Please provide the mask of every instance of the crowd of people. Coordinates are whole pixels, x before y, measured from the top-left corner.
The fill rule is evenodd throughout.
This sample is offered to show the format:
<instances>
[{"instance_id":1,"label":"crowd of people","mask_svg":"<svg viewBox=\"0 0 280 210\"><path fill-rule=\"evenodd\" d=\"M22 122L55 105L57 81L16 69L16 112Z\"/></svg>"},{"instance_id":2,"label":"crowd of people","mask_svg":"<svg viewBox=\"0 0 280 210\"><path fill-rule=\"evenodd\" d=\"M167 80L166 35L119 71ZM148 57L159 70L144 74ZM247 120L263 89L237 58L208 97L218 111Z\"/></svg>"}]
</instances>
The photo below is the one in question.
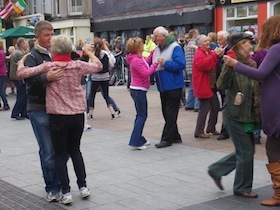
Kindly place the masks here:
<instances>
[{"instance_id":1,"label":"crowd of people","mask_svg":"<svg viewBox=\"0 0 280 210\"><path fill-rule=\"evenodd\" d=\"M217 140L232 139L235 148L233 152L209 166L208 173L219 189L223 191L222 178L236 168L233 190L234 195L249 198L258 198L252 190L255 144L260 144L260 130L266 134L266 149L269 162L267 168L271 175L275 193L273 197L260 203L267 206L280 206L280 160L278 151L280 136L279 120L277 112L278 105L277 88L279 84L279 59L277 55L280 42L280 16L276 15L268 19L263 25L259 43L257 43L252 31L231 33L225 31L211 32L206 35L200 33L196 28L178 38L175 32L171 32L161 26L155 28L152 34L148 34L145 41L139 37L131 37L125 44L118 36L112 51L107 41L95 36L91 43L81 44L80 54L76 53L70 38L64 35L54 36L53 26L47 21L39 21L35 27L36 40L34 47L30 47L24 38L18 38L16 50L7 57L0 42L0 96L3 102L3 112L10 109L6 96L7 64L5 60L9 59L9 79L16 85L17 98L11 117L17 120L29 118L39 146L40 160L48 201L59 201L64 204L73 203L66 162L71 158L77 178L78 187L83 198L88 197L91 193L86 184L86 169L80 149L80 141L84 130L87 126L86 119L93 119L95 106L94 100L99 88L106 103L112 119L119 117L120 111L115 102L109 95L109 89L112 72L121 80L125 77L119 69L118 56L122 56L122 62L125 58L130 70L131 79L129 90L135 106L136 115L131 136L128 144L134 149L145 150L150 143L142 134L148 114L147 90L155 82L160 95L162 115L165 121L160 141L154 147L159 148L168 147L175 143L183 143L177 124L179 109L182 102L186 111L191 110L198 112L196 126L193 132L195 138L209 138L210 134L217 136ZM216 127L218 114L221 109L223 115L221 132ZM186 79L190 80L187 100L185 94ZM209 119L206 127L207 114Z\"/></svg>"}]
</instances>

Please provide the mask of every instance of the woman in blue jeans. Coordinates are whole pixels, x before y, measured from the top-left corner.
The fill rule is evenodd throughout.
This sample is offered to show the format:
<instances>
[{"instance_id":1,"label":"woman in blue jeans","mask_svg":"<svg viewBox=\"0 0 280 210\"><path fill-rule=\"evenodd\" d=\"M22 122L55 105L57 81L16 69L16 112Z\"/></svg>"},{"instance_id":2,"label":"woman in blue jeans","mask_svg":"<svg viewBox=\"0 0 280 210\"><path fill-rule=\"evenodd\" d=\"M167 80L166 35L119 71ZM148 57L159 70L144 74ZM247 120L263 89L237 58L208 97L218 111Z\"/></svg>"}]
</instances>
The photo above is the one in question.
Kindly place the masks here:
<instances>
[{"instance_id":1,"label":"woman in blue jeans","mask_svg":"<svg viewBox=\"0 0 280 210\"><path fill-rule=\"evenodd\" d=\"M150 66L149 66L145 59L141 56L144 49L143 39L136 37L134 38L130 38L127 43L126 50L130 53L126 57L128 64L130 65L131 77L130 93L133 100L134 100L136 111L137 112L133 130L131 136L130 140L129 145L137 149L142 150L146 149L150 142L146 140L142 134L146 119L147 119L147 101L146 94L150 86L150 75L154 73L158 65L157 61Z\"/></svg>"}]
</instances>

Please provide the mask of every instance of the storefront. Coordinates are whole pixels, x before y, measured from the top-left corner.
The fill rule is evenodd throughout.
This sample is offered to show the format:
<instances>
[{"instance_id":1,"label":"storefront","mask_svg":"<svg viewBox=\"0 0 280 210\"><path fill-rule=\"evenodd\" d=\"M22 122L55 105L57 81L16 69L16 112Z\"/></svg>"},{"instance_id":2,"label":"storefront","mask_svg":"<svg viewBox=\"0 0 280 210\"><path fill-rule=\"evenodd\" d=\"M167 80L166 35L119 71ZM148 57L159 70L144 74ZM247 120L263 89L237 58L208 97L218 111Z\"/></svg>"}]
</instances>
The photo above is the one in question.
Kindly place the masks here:
<instances>
[{"instance_id":1,"label":"storefront","mask_svg":"<svg viewBox=\"0 0 280 210\"><path fill-rule=\"evenodd\" d=\"M153 29L158 26L164 26L171 30L176 31L179 36L185 33L192 28L197 28L202 33L206 33L213 30L213 25L214 21L213 17L214 11L214 5L212 5L211 1L206 0L192 0L184 1L180 0L164 1L138 0L118 0L116 5L115 1L96 0L93 1L92 10L91 31L95 33L95 34L108 40L112 40L117 36L121 36L125 40L130 37L137 36L144 38L146 34L152 33Z\"/></svg>"},{"instance_id":2,"label":"storefront","mask_svg":"<svg viewBox=\"0 0 280 210\"><path fill-rule=\"evenodd\" d=\"M249 29L254 32L257 37L259 36L259 32L264 21L269 17L276 14L280 14L280 1L274 1L260 0L256 1L248 0L216 0L216 7L214 12L215 20L214 27L216 31L225 30L231 32L241 32Z\"/></svg>"}]
</instances>

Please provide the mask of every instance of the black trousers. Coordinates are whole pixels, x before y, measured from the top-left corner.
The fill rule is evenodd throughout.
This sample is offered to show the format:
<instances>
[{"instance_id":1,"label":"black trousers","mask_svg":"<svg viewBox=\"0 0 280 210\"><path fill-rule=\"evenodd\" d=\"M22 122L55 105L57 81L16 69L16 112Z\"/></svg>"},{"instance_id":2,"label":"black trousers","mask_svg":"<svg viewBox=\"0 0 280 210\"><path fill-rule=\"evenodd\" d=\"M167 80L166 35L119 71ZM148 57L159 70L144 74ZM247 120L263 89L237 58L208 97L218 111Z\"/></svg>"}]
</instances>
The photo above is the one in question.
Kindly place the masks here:
<instances>
[{"instance_id":1,"label":"black trousers","mask_svg":"<svg viewBox=\"0 0 280 210\"><path fill-rule=\"evenodd\" d=\"M79 188L86 187L86 174L85 167L81 151L80 150L80 143L84 125L84 114L70 115L55 115L51 114L50 119L51 135L54 149L55 153L55 162L59 180L61 185L62 193L64 194L70 191L69 178L68 173L67 162L70 156L72 161L77 179L77 183Z\"/></svg>"},{"instance_id":2,"label":"black trousers","mask_svg":"<svg viewBox=\"0 0 280 210\"><path fill-rule=\"evenodd\" d=\"M171 90L160 94L162 108L162 112L165 122L161 139L161 141L164 141L172 143L177 140L181 139L181 137L178 131L177 123L177 119L180 105L180 102L182 91L181 87L180 89Z\"/></svg>"},{"instance_id":3,"label":"black trousers","mask_svg":"<svg viewBox=\"0 0 280 210\"><path fill-rule=\"evenodd\" d=\"M269 163L278 162L280 161L280 138L267 137L266 146L266 151Z\"/></svg>"}]
</instances>

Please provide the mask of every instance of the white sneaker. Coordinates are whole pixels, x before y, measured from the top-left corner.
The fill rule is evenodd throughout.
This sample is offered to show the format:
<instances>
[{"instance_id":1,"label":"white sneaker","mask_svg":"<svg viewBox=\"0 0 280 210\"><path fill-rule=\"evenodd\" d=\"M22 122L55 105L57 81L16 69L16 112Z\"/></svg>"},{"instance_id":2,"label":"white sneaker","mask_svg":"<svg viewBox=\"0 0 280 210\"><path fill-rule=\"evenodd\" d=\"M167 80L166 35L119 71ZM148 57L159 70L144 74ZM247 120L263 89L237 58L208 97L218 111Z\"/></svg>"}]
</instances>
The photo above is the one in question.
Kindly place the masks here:
<instances>
[{"instance_id":1,"label":"white sneaker","mask_svg":"<svg viewBox=\"0 0 280 210\"><path fill-rule=\"evenodd\" d=\"M148 147L144 145L139 147L134 147L140 150L146 150L147 148Z\"/></svg>"},{"instance_id":2,"label":"white sneaker","mask_svg":"<svg viewBox=\"0 0 280 210\"><path fill-rule=\"evenodd\" d=\"M61 194L58 192L54 193L56 192L49 192L47 195L47 196L46 200L50 202L56 202L60 201L61 197Z\"/></svg>"},{"instance_id":3,"label":"white sneaker","mask_svg":"<svg viewBox=\"0 0 280 210\"><path fill-rule=\"evenodd\" d=\"M72 196L70 192L69 192L65 194L62 194L62 199L61 197L60 203L67 205L68 204L72 204L73 202Z\"/></svg>"},{"instance_id":4,"label":"white sneaker","mask_svg":"<svg viewBox=\"0 0 280 210\"><path fill-rule=\"evenodd\" d=\"M92 126L91 126L87 124L84 128L84 131L88 131L92 130Z\"/></svg>"},{"instance_id":5,"label":"white sneaker","mask_svg":"<svg viewBox=\"0 0 280 210\"><path fill-rule=\"evenodd\" d=\"M151 144L151 142L147 140L145 144L143 145L146 146L147 146Z\"/></svg>"},{"instance_id":6,"label":"white sneaker","mask_svg":"<svg viewBox=\"0 0 280 210\"><path fill-rule=\"evenodd\" d=\"M114 115L116 119L117 118L120 117L121 113L119 109L118 111L116 111Z\"/></svg>"},{"instance_id":7,"label":"white sneaker","mask_svg":"<svg viewBox=\"0 0 280 210\"><path fill-rule=\"evenodd\" d=\"M81 197L84 198L88 197L89 195L90 197L91 192L87 187L83 187L81 188L80 189Z\"/></svg>"}]
</instances>

